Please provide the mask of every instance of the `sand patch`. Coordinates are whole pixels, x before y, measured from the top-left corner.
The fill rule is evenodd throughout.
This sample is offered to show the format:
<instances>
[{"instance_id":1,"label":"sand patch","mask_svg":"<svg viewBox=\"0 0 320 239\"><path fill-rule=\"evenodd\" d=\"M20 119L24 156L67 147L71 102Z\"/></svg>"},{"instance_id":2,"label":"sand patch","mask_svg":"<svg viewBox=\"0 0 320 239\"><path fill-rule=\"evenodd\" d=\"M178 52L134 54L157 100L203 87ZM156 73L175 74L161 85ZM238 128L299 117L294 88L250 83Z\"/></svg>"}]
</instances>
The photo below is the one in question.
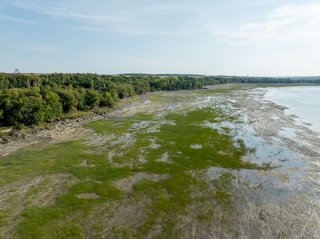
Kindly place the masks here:
<instances>
[{"instance_id":1,"label":"sand patch","mask_svg":"<svg viewBox=\"0 0 320 239\"><path fill-rule=\"evenodd\" d=\"M169 158L169 154L170 153L166 152L161 156L161 158L156 161L159 162L172 163L172 160L171 162Z\"/></svg>"},{"instance_id":2,"label":"sand patch","mask_svg":"<svg viewBox=\"0 0 320 239\"><path fill-rule=\"evenodd\" d=\"M75 196L79 199L98 199L101 197L95 193L82 193Z\"/></svg>"},{"instance_id":3,"label":"sand patch","mask_svg":"<svg viewBox=\"0 0 320 239\"><path fill-rule=\"evenodd\" d=\"M194 144L190 146L192 149L201 149L204 147L200 144Z\"/></svg>"},{"instance_id":4,"label":"sand patch","mask_svg":"<svg viewBox=\"0 0 320 239\"><path fill-rule=\"evenodd\" d=\"M141 181L148 180L156 182L166 179L170 176L166 174L162 175L158 174L140 173L138 173L136 174L126 178L122 179L119 180L114 183L116 187L125 192L127 192L127 193L132 191L135 184Z\"/></svg>"}]
</instances>

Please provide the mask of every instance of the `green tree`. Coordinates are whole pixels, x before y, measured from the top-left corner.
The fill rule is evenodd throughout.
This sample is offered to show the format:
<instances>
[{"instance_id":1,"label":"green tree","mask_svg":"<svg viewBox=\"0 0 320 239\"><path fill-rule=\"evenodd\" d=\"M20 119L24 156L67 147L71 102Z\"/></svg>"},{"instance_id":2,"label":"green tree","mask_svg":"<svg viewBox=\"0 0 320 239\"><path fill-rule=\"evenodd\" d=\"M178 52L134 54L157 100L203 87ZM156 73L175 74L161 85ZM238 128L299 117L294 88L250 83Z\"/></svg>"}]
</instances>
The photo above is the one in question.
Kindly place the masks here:
<instances>
[{"instance_id":1,"label":"green tree","mask_svg":"<svg viewBox=\"0 0 320 239\"><path fill-rule=\"evenodd\" d=\"M111 93L106 91L102 96L101 98L100 105L103 106L113 107L115 102L115 101L112 96Z\"/></svg>"},{"instance_id":2,"label":"green tree","mask_svg":"<svg viewBox=\"0 0 320 239\"><path fill-rule=\"evenodd\" d=\"M101 96L97 91L91 90L87 90L85 97L85 106L89 108L93 108L98 106L100 103Z\"/></svg>"},{"instance_id":3,"label":"green tree","mask_svg":"<svg viewBox=\"0 0 320 239\"><path fill-rule=\"evenodd\" d=\"M77 109L76 106L77 106L76 101L76 99L71 90L60 90L57 92L60 98L60 100L62 104L62 106L64 113L67 113L78 110Z\"/></svg>"},{"instance_id":4,"label":"green tree","mask_svg":"<svg viewBox=\"0 0 320 239\"><path fill-rule=\"evenodd\" d=\"M45 113L43 105L43 100L38 90L34 89L28 90L23 90L13 89L0 95L0 105L3 110L3 121L8 125L20 125L22 124L29 125L44 121L45 117Z\"/></svg>"},{"instance_id":5,"label":"green tree","mask_svg":"<svg viewBox=\"0 0 320 239\"><path fill-rule=\"evenodd\" d=\"M61 116L63 112L63 108L61 103L60 98L54 91L53 93L50 89L46 90L48 91L42 92L42 94L44 101L45 121L49 121L53 119L57 118Z\"/></svg>"}]
</instances>

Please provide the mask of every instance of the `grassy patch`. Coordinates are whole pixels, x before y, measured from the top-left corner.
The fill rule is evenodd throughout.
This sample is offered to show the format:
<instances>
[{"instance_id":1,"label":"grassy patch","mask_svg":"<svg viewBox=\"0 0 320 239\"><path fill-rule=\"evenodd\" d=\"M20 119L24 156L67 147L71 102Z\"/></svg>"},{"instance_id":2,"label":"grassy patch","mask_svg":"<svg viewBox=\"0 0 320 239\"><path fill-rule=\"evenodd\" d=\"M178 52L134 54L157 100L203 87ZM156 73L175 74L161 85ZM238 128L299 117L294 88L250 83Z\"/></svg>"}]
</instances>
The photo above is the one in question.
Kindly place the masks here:
<instances>
[{"instance_id":1,"label":"grassy patch","mask_svg":"<svg viewBox=\"0 0 320 239\"><path fill-rule=\"evenodd\" d=\"M172 103L174 102L176 97L174 97L173 93L172 96L170 95L165 95L158 93L154 93L150 95L149 98L152 102L159 103Z\"/></svg>"},{"instance_id":2,"label":"grassy patch","mask_svg":"<svg viewBox=\"0 0 320 239\"><path fill-rule=\"evenodd\" d=\"M219 94L223 94L230 93L236 90L248 89L246 88L250 87L251 89L252 85L246 84L226 84L224 85L218 85L206 86L206 88L207 89L197 90L194 92L200 95L206 95Z\"/></svg>"},{"instance_id":3,"label":"grassy patch","mask_svg":"<svg viewBox=\"0 0 320 239\"><path fill-rule=\"evenodd\" d=\"M160 158L163 153L168 152L171 160L173 160L182 170L202 169L211 166L219 166L229 168L250 168L255 166L247 162L242 161L241 157L247 153L247 148L242 144L238 147L231 136L227 134L221 134L217 130L205 128L200 125L202 122L207 121L216 122L218 117L219 120L229 117L225 117L218 112L212 109L204 109L187 112L185 115L174 113L169 114L166 119L175 121L176 125L164 125L160 128L160 132L152 133L153 137L157 138L157 143L162 146L160 148L148 151L147 156L150 161L145 164L145 168L160 173L164 173L162 170L162 164L154 160ZM192 145L201 145L201 149L192 148ZM230 153L227 155L220 155L221 151ZM169 166L174 169L173 165Z\"/></svg>"},{"instance_id":4,"label":"grassy patch","mask_svg":"<svg viewBox=\"0 0 320 239\"><path fill-rule=\"evenodd\" d=\"M0 162L0 182L0 186L8 183L42 175L56 173L70 173L81 179L91 178L91 179L104 181L121 177L127 175L131 171L127 168L123 168L122 170L116 169L111 167L107 159L101 155L88 152L85 144L81 141L72 141L59 144L40 150L33 149L25 150L21 150L12 155L2 158ZM84 167L80 166L85 159L90 163L94 163L96 167Z\"/></svg>"},{"instance_id":5,"label":"grassy patch","mask_svg":"<svg viewBox=\"0 0 320 239\"><path fill-rule=\"evenodd\" d=\"M5 157L0 161L0 172L1 176L0 181L1 185L16 181L47 174L65 173L74 175L78 178L79 182L70 187L62 196L58 197L54 205L41 207L31 207L24 211L22 215L24 219L18 228L15 238L84 238L84 233L82 230L81 218L86 218L92 207L100 203L121 198L124 194L113 186L111 182L117 179L131 175L131 169L127 167L117 168L113 168L105 158L101 155L87 152L88 149L82 141L74 141L56 145L40 150L23 150L19 151L13 155ZM81 199L76 196L82 193L94 193L100 197L97 199ZM90 163L94 163L95 167L84 167L80 165L83 160L87 160ZM76 214L81 217L75 217ZM4 221L3 217L0 221Z\"/></svg>"},{"instance_id":6,"label":"grassy patch","mask_svg":"<svg viewBox=\"0 0 320 239\"><path fill-rule=\"evenodd\" d=\"M135 228L117 227L113 228L115 238L145 238L156 225L161 225L160 238L173 238L177 236L175 227L180 215L186 214L186 207L194 200L192 196L193 188L197 187L208 190L200 179L195 179L191 172L198 172L213 166L236 169L247 168L254 168L258 166L240 160L250 150L241 142L235 141L228 133L227 129L222 133L214 129L206 128L201 126L203 122L235 121L234 117L227 116L217 109L206 108L183 112L170 113L164 117L165 122L175 122L159 125L159 131L154 132L132 126L143 121L148 121L151 125L157 123L152 114L138 114L132 117L113 120L102 120L89 123L85 126L91 128L100 134L120 136L127 132L131 133L134 139L128 148L123 146L125 142L116 144L107 143L107 153L112 149L115 153L113 160L120 163L133 162L133 168L125 167L113 167L104 151L99 153L96 148L87 146L81 141L75 141L54 145L44 149L22 150L12 155L3 158L0 162L0 185L46 174L65 173L75 176L79 181L68 188L64 194L58 197L54 205L28 208L23 213L23 220L16 231L15 238L86 238L86 233L84 225L93 208L100 204L128 196L113 186L113 182L118 179L127 177L136 172L143 172L170 175L167 179L156 182L145 180L135 184L132 196L142 197L146 196L151 199L151 203L146 210L147 215L141 227ZM229 186L233 178L227 174L222 176L214 183L216 191L208 194L225 207L230 207ZM215 213L210 210L199 215L199 220L207 220ZM76 196L80 194L92 194L98 197L85 199ZM165 154L169 156L170 163L158 160ZM137 163L140 157L146 159L145 163ZM158 147L149 147L152 141ZM84 161L93 167L82 165ZM228 152L223 154L218 152Z\"/></svg>"},{"instance_id":7,"label":"grassy patch","mask_svg":"<svg viewBox=\"0 0 320 239\"><path fill-rule=\"evenodd\" d=\"M119 136L129 131L133 125L134 123L139 122L143 120L152 120L154 116L151 114L138 113L132 117L120 119L107 119L89 122L85 126L92 129L99 134L110 135L115 134L113 135Z\"/></svg>"},{"instance_id":8,"label":"grassy patch","mask_svg":"<svg viewBox=\"0 0 320 239\"><path fill-rule=\"evenodd\" d=\"M96 132L100 134L112 135L113 134L117 136L118 136L126 132L130 129L132 125L131 123L126 121L127 120L100 120L98 121L90 122L86 124L86 127L93 129Z\"/></svg>"},{"instance_id":9,"label":"grassy patch","mask_svg":"<svg viewBox=\"0 0 320 239\"><path fill-rule=\"evenodd\" d=\"M162 125L158 133L150 133L149 136L156 138L160 147L156 149L148 149L145 154L148 161L138 170L160 174L169 174L171 178L158 182L141 182L135 186L136 193L146 194L153 199L153 203L149 209L149 214L148 218L139 230L138 237L143 238L150 232L155 225L161 224L163 230L161 236L164 238L175 238L175 226L178 219L178 215L184 214L186 206L192 202L192 188L198 184L189 172L196 170L202 170L212 166L218 166L226 168L238 169L243 168L256 168L256 165L241 160L248 150L243 143L235 142L231 136L226 134L221 134L216 130L201 127L200 124L204 121L210 121L214 122L218 119L229 118L220 112L213 109L203 109L179 113L172 113L166 116L167 120L175 121L176 125ZM227 174L216 182L216 191L213 195L217 201L227 208L230 204L230 195L226 186L232 179ZM171 164L157 161L165 153L169 153ZM203 147L194 149L190 145L200 145ZM220 151L228 152L227 156L218 153ZM142 135L139 137L146 137L146 135Z\"/></svg>"},{"instance_id":10,"label":"grassy patch","mask_svg":"<svg viewBox=\"0 0 320 239\"><path fill-rule=\"evenodd\" d=\"M9 210L1 209L0 210L0 227L3 227L8 225L9 221L10 212Z\"/></svg>"},{"instance_id":11,"label":"grassy patch","mask_svg":"<svg viewBox=\"0 0 320 239\"><path fill-rule=\"evenodd\" d=\"M128 148L124 148L119 145L108 146L113 150L120 155L113 157L118 162L135 162L140 157L146 158L147 162L143 164L137 164L133 171L171 175L168 179L157 182L143 181L134 186L136 196L147 195L153 202L148 209L148 216L141 227L130 233L135 237L142 238L146 237L155 226L160 224L162 228L161 237L166 238L171 238L175 237L175 226L178 219L178 216L185 213L186 206L192 202L192 188L197 187L202 183L194 179L190 172L195 170L200 171L213 166L236 169L247 168L257 168L257 166L251 163L240 160L249 150L244 144L238 140L235 141L228 133L227 127L222 134L218 130L206 128L200 125L204 122L214 122L229 121L234 122L237 118L226 115L219 109L206 108L189 111L172 113L165 116L165 120L175 123L161 125L158 132L149 132L145 130L135 130L130 127L130 132L134 134L135 142ZM223 175L214 184L217 190L209 195L224 207L231 207L229 188L228 186L233 179L227 175ZM136 115L136 116L120 120L120 122L125 121L128 126L143 120L153 120L153 115L149 118L144 115ZM209 211L199 216L202 221L211 216L213 212ZM163 154L168 154L171 163L159 161ZM112 121L111 125L108 121L103 127L117 127ZM152 138L158 146L154 148L149 147ZM199 145L202 147L192 147L192 145ZM225 155L218 152L227 152ZM118 126L120 131L122 132L121 126ZM105 132L110 132L107 128Z\"/></svg>"}]
</instances>

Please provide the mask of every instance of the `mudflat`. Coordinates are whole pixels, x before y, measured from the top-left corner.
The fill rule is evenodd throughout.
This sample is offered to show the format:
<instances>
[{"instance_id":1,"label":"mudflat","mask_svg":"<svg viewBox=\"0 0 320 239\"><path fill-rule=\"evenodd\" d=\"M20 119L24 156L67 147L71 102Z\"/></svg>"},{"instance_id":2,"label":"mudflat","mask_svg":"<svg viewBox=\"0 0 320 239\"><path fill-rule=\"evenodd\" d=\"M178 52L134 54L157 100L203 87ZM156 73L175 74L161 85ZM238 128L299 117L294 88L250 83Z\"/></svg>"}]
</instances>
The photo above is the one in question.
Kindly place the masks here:
<instances>
[{"instance_id":1,"label":"mudflat","mask_svg":"<svg viewBox=\"0 0 320 239\"><path fill-rule=\"evenodd\" d=\"M252 85L212 86L206 90L152 93L139 98L134 102L111 112L78 120L56 123L47 129L0 145L0 237L5 238L317 238L320 234L320 196L319 192L320 142L319 134L313 131L306 125L298 124L294 115L285 115L285 107L265 99L266 90Z\"/></svg>"}]
</instances>

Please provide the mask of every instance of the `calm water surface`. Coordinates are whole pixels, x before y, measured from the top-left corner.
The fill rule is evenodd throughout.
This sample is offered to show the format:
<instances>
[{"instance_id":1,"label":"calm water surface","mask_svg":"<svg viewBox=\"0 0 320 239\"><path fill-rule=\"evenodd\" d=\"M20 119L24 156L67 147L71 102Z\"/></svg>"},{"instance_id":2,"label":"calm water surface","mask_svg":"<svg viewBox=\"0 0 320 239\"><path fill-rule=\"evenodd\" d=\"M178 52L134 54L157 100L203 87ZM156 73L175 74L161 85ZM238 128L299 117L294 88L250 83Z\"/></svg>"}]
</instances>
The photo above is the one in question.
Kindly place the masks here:
<instances>
[{"instance_id":1,"label":"calm water surface","mask_svg":"<svg viewBox=\"0 0 320 239\"><path fill-rule=\"evenodd\" d=\"M265 97L266 99L274 102L277 104L287 107L286 113L296 115L298 118L298 122L303 123L311 124L310 128L315 131L320 132L320 86L299 86L295 87L271 88L268 88Z\"/></svg>"}]
</instances>

